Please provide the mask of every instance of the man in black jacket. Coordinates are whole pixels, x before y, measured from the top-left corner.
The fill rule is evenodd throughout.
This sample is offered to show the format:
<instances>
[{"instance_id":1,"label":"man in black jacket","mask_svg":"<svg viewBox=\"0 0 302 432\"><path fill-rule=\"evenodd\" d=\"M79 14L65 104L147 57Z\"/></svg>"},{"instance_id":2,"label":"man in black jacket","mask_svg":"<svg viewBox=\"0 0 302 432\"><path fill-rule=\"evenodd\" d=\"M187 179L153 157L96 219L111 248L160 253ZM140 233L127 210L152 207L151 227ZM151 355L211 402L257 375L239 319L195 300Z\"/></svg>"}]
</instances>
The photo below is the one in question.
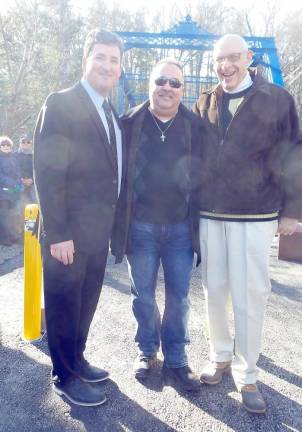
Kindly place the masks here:
<instances>
[{"instance_id":1,"label":"man in black jacket","mask_svg":"<svg viewBox=\"0 0 302 432\"><path fill-rule=\"evenodd\" d=\"M102 285L112 227L124 173L123 166L122 135L119 120L106 97L118 80L121 72L122 42L116 34L95 30L88 34L84 47L82 80L73 87L50 95L47 99L40 113L36 127L34 141L34 162L35 178L43 222L42 238L46 319L49 349L53 365L54 391L78 405L98 405L105 402L106 396L92 383L107 379L108 372L90 365L83 356L89 329L98 301Z\"/></svg>"},{"instance_id":2,"label":"man in black jacket","mask_svg":"<svg viewBox=\"0 0 302 432\"><path fill-rule=\"evenodd\" d=\"M20 199L18 203L17 219L18 223L17 230L19 235L23 236L24 213L24 209L26 205L37 202L36 193L33 178L33 144L31 139L26 135L25 135L20 138L19 143L19 147L18 152L15 153L18 162L23 188L20 194Z\"/></svg>"},{"instance_id":3,"label":"man in black jacket","mask_svg":"<svg viewBox=\"0 0 302 432\"><path fill-rule=\"evenodd\" d=\"M34 187L33 176L33 147L32 140L27 136L23 136L20 138L18 151L16 154L20 170L21 179L24 189L21 195L22 207L28 204L36 202L36 196Z\"/></svg>"},{"instance_id":4,"label":"man in black jacket","mask_svg":"<svg viewBox=\"0 0 302 432\"><path fill-rule=\"evenodd\" d=\"M190 369L184 347L189 341L187 326L189 307L188 297L194 250L199 254L198 241L198 225L194 224L192 200L192 190L196 187L192 174L196 161L194 157L200 140L200 120L181 103L184 83L182 69L179 63L172 59L164 59L155 66L151 74L149 90L150 100L133 109L122 119L125 129L128 154L127 189L124 195L126 224L116 229L126 229L126 235L120 236L128 242L117 246L112 243L112 250L120 260L126 250L127 255L133 300L133 310L137 323L135 339L138 349L138 355L134 365L135 378L145 379L156 359L157 352L161 342L164 359L163 374L186 391L199 391L200 382ZM160 263L162 264L165 278L165 308L162 321L155 299L157 276Z\"/></svg>"},{"instance_id":5,"label":"man in black jacket","mask_svg":"<svg viewBox=\"0 0 302 432\"><path fill-rule=\"evenodd\" d=\"M209 132L202 148L201 169L201 184L199 201L200 215L200 236L203 261L202 276L207 306L211 361L202 372L201 379L209 385L219 384L225 372L231 369L236 385L242 396L242 401L247 410L254 413L265 413L266 404L256 384L258 372L256 364L259 357L263 322L266 304L271 287L268 272L270 246L277 229L283 234L290 235L295 231L297 220L302 214L301 142L299 138L298 119L293 98L285 89L272 84L248 69L252 56L244 39L237 35L226 35L217 42L214 51L214 68L219 80L218 86L203 93L194 109L207 124ZM230 297L233 305L235 332L235 338L231 336L228 326L228 308Z\"/></svg>"}]
</instances>

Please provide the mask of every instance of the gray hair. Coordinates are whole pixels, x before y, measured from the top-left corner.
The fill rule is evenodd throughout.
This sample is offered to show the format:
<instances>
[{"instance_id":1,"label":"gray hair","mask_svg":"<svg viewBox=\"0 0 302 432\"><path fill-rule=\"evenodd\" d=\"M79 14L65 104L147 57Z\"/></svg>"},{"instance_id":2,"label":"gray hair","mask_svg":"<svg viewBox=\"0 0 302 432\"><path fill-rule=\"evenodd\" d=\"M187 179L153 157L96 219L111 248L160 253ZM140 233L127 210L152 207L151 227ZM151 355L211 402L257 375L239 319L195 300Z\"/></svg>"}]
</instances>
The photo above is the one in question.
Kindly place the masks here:
<instances>
[{"instance_id":1,"label":"gray hair","mask_svg":"<svg viewBox=\"0 0 302 432\"><path fill-rule=\"evenodd\" d=\"M182 64L175 59L171 57L166 57L157 62L153 67L151 71L150 77L150 81L151 81L154 74L158 67L159 67L162 65L171 65L177 67L181 72L183 76L183 69Z\"/></svg>"}]
</instances>

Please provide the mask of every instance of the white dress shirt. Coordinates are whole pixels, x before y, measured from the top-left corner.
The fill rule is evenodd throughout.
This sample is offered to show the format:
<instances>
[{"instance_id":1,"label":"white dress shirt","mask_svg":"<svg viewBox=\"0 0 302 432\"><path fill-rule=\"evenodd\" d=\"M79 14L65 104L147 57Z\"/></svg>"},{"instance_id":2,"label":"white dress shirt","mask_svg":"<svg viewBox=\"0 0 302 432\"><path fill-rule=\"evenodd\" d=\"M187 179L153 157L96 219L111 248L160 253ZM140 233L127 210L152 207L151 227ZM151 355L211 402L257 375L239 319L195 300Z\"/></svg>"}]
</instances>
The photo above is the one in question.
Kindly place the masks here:
<instances>
[{"instance_id":1,"label":"white dress shirt","mask_svg":"<svg viewBox=\"0 0 302 432\"><path fill-rule=\"evenodd\" d=\"M92 87L88 82L88 81L82 78L81 83L84 88L87 92L93 103L99 115L106 132L109 144L110 142L109 128L103 107L102 107L105 98ZM122 173L122 135L113 111L112 110L112 115L115 132L116 140L117 159L118 171L118 194L120 193Z\"/></svg>"}]
</instances>

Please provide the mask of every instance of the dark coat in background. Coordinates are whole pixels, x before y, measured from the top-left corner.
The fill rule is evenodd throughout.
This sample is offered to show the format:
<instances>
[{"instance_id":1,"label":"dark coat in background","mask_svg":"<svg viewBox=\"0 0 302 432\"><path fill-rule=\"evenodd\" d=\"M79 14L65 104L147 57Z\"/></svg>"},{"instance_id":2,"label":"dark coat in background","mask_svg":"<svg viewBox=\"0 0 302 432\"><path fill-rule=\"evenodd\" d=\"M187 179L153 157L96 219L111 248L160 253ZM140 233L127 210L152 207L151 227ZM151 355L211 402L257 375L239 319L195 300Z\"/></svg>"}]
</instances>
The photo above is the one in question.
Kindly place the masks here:
<instances>
[{"instance_id":1,"label":"dark coat in background","mask_svg":"<svg viewBox=\"0 0 302 432\"><path fill-rule=\"evenodd\" d=\"M0 244L10 245L16 241L17 241L17 233L16 210L20 197L20 193L22 189L21 178L18 163L14 153L5 153L0 151Z\"/></svg>"},{"instance_id":2,"label":"dark coat in background","mask_svg":"<svg viewBox=\"0 0 302 432\"><path fill-rule=\"evenodd\" d=\"M18 163L16 158L15 153L5 153L0 151L0 200L7 200L11 202L14 202L18 200L20 196L20 191L22 190L21 177Z\"/></svg>"},{"instance_id":3,"label":"dark coat in background","mask_svg":"<svg viewBox=\"0 0 302 432\"><path fill-rule=\"evenodd\" d=\"M33 179L33 154L31 153L26 153L19 150L17 153L15 153L19 166L21 178L29 179Z\"/></svg>"}]
</instances>

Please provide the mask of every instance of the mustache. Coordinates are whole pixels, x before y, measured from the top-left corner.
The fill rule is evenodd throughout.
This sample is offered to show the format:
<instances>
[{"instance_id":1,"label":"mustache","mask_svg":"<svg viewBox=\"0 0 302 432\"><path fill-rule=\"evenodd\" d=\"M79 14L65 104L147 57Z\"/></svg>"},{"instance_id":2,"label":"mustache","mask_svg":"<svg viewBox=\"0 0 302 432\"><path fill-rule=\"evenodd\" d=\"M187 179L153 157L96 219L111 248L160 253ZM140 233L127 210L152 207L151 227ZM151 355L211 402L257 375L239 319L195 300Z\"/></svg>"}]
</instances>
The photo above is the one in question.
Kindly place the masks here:
<instances>
[{"instance_id":1,"label":"mustache","mask_svg":"<svg viewBox=\"0 0 302 432\"><path fill-rule=\"evenodd\" d=\"M101 75L110 76L111 76L111 72L106 70L100 70L99 74Z\"/></svg>"},{"instance_id":2,"label":"mustache","mask_svg":"<svg viewBox=\"0 0 302 432\"><path fill-rule=\"evenodd\" d=\"M170 90L163 90L165 89L162 90L158 93L159 95L168 96L172 95L174 93Z\"/></svg>"}]
</instances>

